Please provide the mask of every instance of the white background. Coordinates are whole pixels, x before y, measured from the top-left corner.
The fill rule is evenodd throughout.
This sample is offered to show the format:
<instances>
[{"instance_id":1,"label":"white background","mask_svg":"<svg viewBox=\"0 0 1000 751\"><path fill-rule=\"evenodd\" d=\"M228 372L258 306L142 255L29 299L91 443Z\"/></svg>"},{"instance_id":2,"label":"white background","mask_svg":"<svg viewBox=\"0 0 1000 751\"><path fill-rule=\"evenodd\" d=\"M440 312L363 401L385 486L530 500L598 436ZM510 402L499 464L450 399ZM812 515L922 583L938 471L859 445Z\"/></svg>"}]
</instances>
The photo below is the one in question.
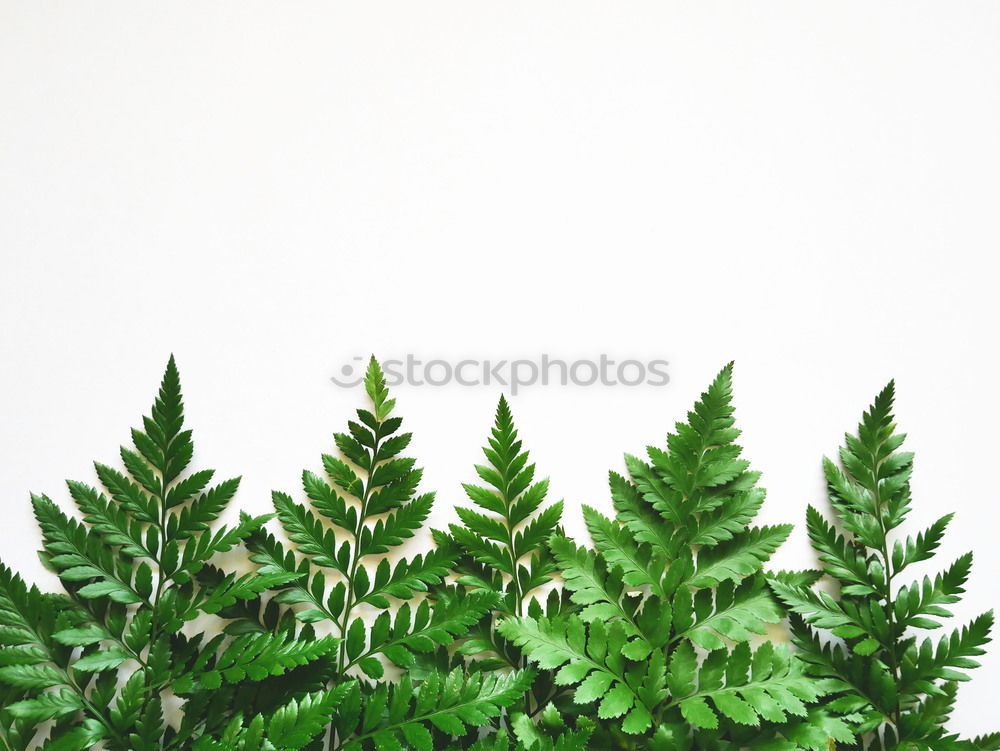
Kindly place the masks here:
<instances>
[{"instance_id":1,"label":"white background","mask_svg":"<svg viewBox=\"0 0 1000 751\"><path fill-rule=\"evenodd\" d=\"M521 432L576 531L582 502L610 509L605 471L664 436L722 364L735 358L738 412L747 451L770 491L762 521L799 524L774 565L812 566L802 522L807 503L824 504L820 465L889 377L898 379L898 416L917 454L914 522L957 511L936 567L973 548L976 558L962 620L1000 601L996 469L996 272L1000 105L1000 5L993 2L625 2L237 3L57 2L0 0L0 349L0 491L4 561L47 587L54 584L34 558L39 537L29 511L29 490L68 503L63 478L94 480L90 460L110 461L149 404L170 351L178 356L199 464L244 477L239 506L265 513L272 487L295 491L302 467L313 468L364 395L335 388L327 378L357 355L504 358L552 356L668 358L673 382L665 388L532 388L512 400ZM439 489L435 525L448 523L489 428L498 388L399 388L397 395L429 488ZM996 729L991 692L1000 679L1000 648L962 691L952 728L970 734Z\"/></svg>"}]
</instances>

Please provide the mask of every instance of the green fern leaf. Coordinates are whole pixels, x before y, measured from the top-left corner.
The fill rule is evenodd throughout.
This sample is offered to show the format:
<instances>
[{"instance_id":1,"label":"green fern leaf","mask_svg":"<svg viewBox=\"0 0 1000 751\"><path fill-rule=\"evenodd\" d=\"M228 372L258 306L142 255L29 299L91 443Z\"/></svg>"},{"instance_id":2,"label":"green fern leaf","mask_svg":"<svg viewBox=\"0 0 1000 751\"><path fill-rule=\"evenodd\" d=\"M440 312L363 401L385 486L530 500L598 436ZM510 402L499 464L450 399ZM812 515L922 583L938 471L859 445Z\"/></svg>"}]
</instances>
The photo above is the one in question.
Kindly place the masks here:
<instances>
[{"instance_id":1,"label":"green fern leaf","mask_svg":"<svg viewBox=\"0 0 1000 751\"><path fill-rule=\"evenodd\" d=\"M599 720L618 720L625 737L605 739L613 748L628 748L637 743L663 749L711 747L724 737L735 748L798 748L782 730L797 717L806 717L830 687L805 675L805 663L764 646L752 653L748 644L781 620L783 615L763 576L763 565L790 533L791 526L749 527L765 496L738 445L732 407L731 367L726 366L668 440L666 449L649 447L646 461L626 455L627 477L610 473L611 492L617 514L613 520L586 506L583 515L595 547L591 550L557 534L548 543L579 614L551 619L537 616L504 619L498 631L518 646L538 668L555 672L555 684L574 688L573 698L580 705L594 705ZM823 712L821 726L834 738L849 732L837 717ZM808 577L781 576L776 581L791 586L808 583Z\"/></svg>"},{"instance_id":2,"label":"green fern leaf","mask_svg":"<svg viewBox=\"0 0 1000 751\"><path fill-rule=\"evenodd\" d=\"M530 671L520 671L507 674L466 674L459 668L447 674L431 673L417 689L405 674L400 683L391 687L381 683L366 699L364 710L358 715L342 718L338 725L340 732L349 736L351 740L335 747L351 751L372 748L379 751L409 747L421 751L432 751L435 747L435 736L453 737L466 735L469 729L487 725L526 691L533 677Z\"/></svg>"},{"instance_id":3,"label":"green fern leaf","mask_svg":"<svg viewBox=\"0 0 1000 751\"><path fill-rule=\"evenodd\" d=\"M123 470L95 462L100 487L69 480L69 494L82 515L82 522L68 514L46 495L31 496L43 537L42 561L59 576L67 593L65 597L43 596L0 567L0 681L21 695L0 696L0 726L11 716L20 733L34 723L52 720L55 724L40 748L65 749L90 747L99 741L110 751L157 751L210 732L229 721L221 707L209 707L202 696L191 696L180 708L185 736L167 723L162 696L172 690L172 679L202 667L219 643L202 655L199 639L189 639L180 630L184 623L231 606L238 600L256 598L265 588L290 581L285 577L227 574L210 581L198 576L214 557L230 551L259 529L268 517L241 516L237 526L212 529L238 488L238 477L209 487L215 473L208 469L186 474L193 457L192 432L186 429L179 374L171 357L149 415L131 433L132 445L119 450ZM187 711L198 713L196 723L187 718Z\"/></svg>"},{"instance_id":4,"label":"green fern leaf","mask_svg":"<svg viewBox=\"0 0 1000 751\"><path fill-rule=\"evenodd\" d=\"M442 548L452 548L462 554L456 568L459 583L475 592L486 592L495 598L494 611L473 628L459 650L460 654L478 658L471 665L478 669L525 669L527 661L517 648L495 629L500 616L543 611L540 590L551 582L556 568L554 558L546 543L559 530L563 506L562 501L546 504L549 488L548 478L536 479L536 468L518 433L508 401L501 396L495 412L494 423L483 451L487 463L474 466L484 485L464 483L464 491L475 507L455 507L461 524L451 524L448 533L436 532L435 539ZM519 703L510 709L512 713L533 712L546 701L561 701L561 688L553 683L552 673L542 673ZM553 613L570 610L572 606L555 591L544 606Z\"/></svg>"},{"instance_id":5,"label":"green fern leaf","mask_svg":"<svg viewBox=\"0 0 1000 751\"><path fill-rule=\"evenodd\" d=\"M792 622L795 641L814 676L837 681L838 694L828 705L851 722L862 743L870 747L946 749L966 747L964 742L942 730L954 699L953 683L969 679L965 671L976 666L990 637L992 611L936 642L928 637L918 642L914 629L937 629L951 613L948 607L958 601L970 572L971 554L962 556L944 572L909 583L899 583L898 577L909 565L932 558L953 515L947 514L914 537L890 539L893 532L905 521L911 507L910 480L913 468L913 454L900 450L906 436L897 432L893 415L895 388L891 382L863 415L855 435L847 435L839 456L840 466L829 460L823 461L831 507L845 533L841 534L811 506L807 516L809 533L827 575L840 582L840 599L808 588L809 583L771 578L770 587L797 616ZM845 641L844 647L820 637L826 630Z\"/></svg>"}]
</instances>

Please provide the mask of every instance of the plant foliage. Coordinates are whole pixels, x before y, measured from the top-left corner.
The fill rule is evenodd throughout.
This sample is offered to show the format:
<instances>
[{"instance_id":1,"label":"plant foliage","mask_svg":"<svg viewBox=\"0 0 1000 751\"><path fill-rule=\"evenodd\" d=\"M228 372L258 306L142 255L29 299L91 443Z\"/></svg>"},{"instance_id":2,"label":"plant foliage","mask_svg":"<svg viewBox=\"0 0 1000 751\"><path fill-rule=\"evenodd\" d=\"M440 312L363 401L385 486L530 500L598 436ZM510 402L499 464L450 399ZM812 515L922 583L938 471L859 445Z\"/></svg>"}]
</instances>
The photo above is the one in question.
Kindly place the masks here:
<instances>
[{"instance_id":1,"label":"plant foliage","mask_svg":"<svg viewBox=\"0 0 1000 751\"><path fill-rule=\"evenodd\" d=\"M797 617L793 618L795 640L813 675L837 680L842 690L831 705L852 721L859 736L858 748L896 750L931 749L935 751L995 747L996 737L966 743L943 728L956 700L957 683L968 679L966 671L977 666L993 624L992 610L936 640L921 633L939 629L964 591L972 561L971 553L961 556L939 574L904 583L899 578L911 566L932 558L953 515L945 514L922 532L904 537L898 531L910 512L913 454L901 450L905 435L897 432L893 416L894 384L890 382L863 416L856 435L847 435L840 451L840 466L827 458L823 464L835 522L830 522L812 505L807 510L807 530L827 575L839 584L839 597L784 581L771 581L772 588Z\"/></svg>"},{"instance_id":2,"label":"plant foliage","mask_svg":"<svg viewBox=\"0 0 1000 751\"><path fill-rule=\"evenodd\" d=\"M421 478L379 364L372 358L363 381L370 403L334 437L336 452L322 456L322 470L302 472L302 499L275 490L272 514L220 523L239 487L239 477L217 482L212 470L196 468L176 364L171 356L151 409L113 464L95 463L97 483L67 482L74 514L45 495L30 496L42 536L41 560L61 581L60 593L41 592L0 562L0 751L577 751L584 748L668 751L827 751L835 746L880 751L1000 749L1000 733L965 741L944 729L958 690L990 639L991 612L935 640L919 634L941 628L969 578L971 553L934 576L903 583L901 573L932 558L952 517L949 513L915 536L899 534L910 508L911 458L893 424L891 384L876 400L840 453L841 464L824 463L835 521L809 507L806 527L825 571L766 573L764 567L791 527L752 525L765 497L736 440L730 365L722 371L662 447L648 447L646 459L626 455L626 475L610 474L614 519L586 506L582 511L593 547L576 543L561 529L562 502L548 503L548 480L538 478L505 399L500 400L475 483L463 485L471 506L456 507L457 521L413 555L436 496L420 490ZM794 650L774 635L788 615ZM815 585L824 572L838 585L834 595Z\"/></svg>"},{"instance_id":3,"label":"plant foliage","mask_svg":"<svg viewBox=\"0 0 1000 751\"><path fill-rule=\"evenodd\" d=\"M559 588L551 588L546 597L540 597L543 588L552 582L558 569L546 542L559 529L563 505L560 501L545 506L549 483L547 478L536 480L536 465L529 461L529 452L523 449L507 400L502 396L496 410L494 425L483 452L488 463L474 466L477 474L486 485L463 484L464 491L477 508L455 507L462 524L450 524L450 534L435 532L435 538L441 548L456 547L461 554L455 567L459 583L473 592L490 593L497 603L494 609L472 629L457 651L462 655L476 658L470 665L478 670L525 669L526 661L520 650L497 632L496 627L501 617L529 614L535 617L554 616L572 607ZM560 687L554 684L551 671L537 676L529 692L511 708L512 712L534 715L560 696Z\"/></svg>"},{"instance_id":4,"label":"plant foliage","mask_svg":"<svg viewBox=\"0 0 1000 751\"><path fill-rule=\"evenodd\" d=\"M340 456L322 455L324 477L306 469L301 478L308 504L299 503L286 493L274 492L273 500L278 519L292 545L290 549L266 531L256 534L247 544L261 575L285 578L271 603L286 610L268 613L257 603L257 615L238 626L237 630L296 631L292 621L307 624L310 637L315 626L329 628L337 646L327 655L327 667L320 679L324 690L347 688L324 730L329 749L428 749L451 738L473 735L476 728L492 723L504 707L519 699L531 683L532 672L524 669L509 675L469 673L461 669L423 673L418 685L406 673L398 684L389 685L387 668L409 672L419 656L450 645L498 604L495 592L442 586L456 560L453 551L440 547L409 558L398 557L399 549L420 530L430 512L435 494L418 492L422 471L404 454L412 435L401 431L380 365L372 358L364 381L373 409L358 409L358 420L348 422L348 431L333 436ZM317 749L324 733L315 733Z\"/></svg>"},{"instance_id":5,"label":"plant foliage","mask_svg":"<svg viewBox=\"0 0 1000 751\"><path fill-rule=\"evenodd\" d=\"M805 677L800 662L768 642L754 649L749 641L783 618L762 576L762 566L790 532L790 526L749 527L765 496L738 445L731 403L731 366L723 370L662 448L648 448L649 462L627 456L628 478L611 473L611 487L617 518L613 520L586 506L583 515L596 549L588 549L563 536L554 536L549 544L580 614L507 618L498 630L521 647L540 669L556 670L555 683L573 687L577 704L593 705L604 730L600 742L619 749L646 745L656 749L770 748L825 748L830 736L851 739L842 721L823 716L809 706L822 696L823 684Z\"/></svg>"},{"instance_id":6,"label":"plant foliage","mask_svg":"<svg viewBox=\"0 0 1000 751\"><path fill-rule=\"evenodd\" d=\"M215 654L223 636L205 643L201 635L189 636L183 626L288 580L286 575L221 574L208 584L198 576L216 555L228 552L261 527L267 518L242 515L236 527L219 527L215 523L238 490L239 477L213 485L213 470L187 471L193 456L192 432L186 429L178 371L171 357L150 413L131 434L132 446L120 448L121 469L95 462L99 486L69 480L67 488L82 518L67 514L46 495L31 497L43 537L42 561L61 579L65 594L43 594L0 565L0 739L6 749L42 748L63 751L95 746L123 751L180 749L229 722L228 711L210 696L222 674L230 681L235 670L254 680L283 672L309 657L297 643L275 645L227 665ZM169 696L180 699L180 724L166 721L163 707Z\"/></svg>"}]
</instances>

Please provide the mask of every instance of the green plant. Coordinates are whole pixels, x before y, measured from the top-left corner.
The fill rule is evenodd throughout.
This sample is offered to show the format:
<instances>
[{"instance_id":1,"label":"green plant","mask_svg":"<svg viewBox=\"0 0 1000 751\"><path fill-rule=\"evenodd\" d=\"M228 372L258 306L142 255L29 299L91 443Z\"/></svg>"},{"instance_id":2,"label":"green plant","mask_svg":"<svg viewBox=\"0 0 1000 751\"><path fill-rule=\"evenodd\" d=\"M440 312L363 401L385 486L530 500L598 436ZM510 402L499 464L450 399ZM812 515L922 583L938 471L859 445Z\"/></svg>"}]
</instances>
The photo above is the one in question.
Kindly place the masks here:
<instances>
[{"instance_id":1,"label":"green plant","mask_svg":"<svg viewBox=\"0 0 1000 751\"><path fill-rule=\"evenodd\" d=\"M307 503L273 492L274 514L217 524L239 487L239 477L214 484L212 470L190 471L194 448L185 419L179 376L171 357L150 414L120 453L121 467L95 463L99 486L68 482L78 519L44 495L31 498L43 534L42 561L62 580L63 593L42 593L0 562L0 751L462 751L576 751L582 748L669 751L827 751L835 746L881 751L1000 749L1000 733L966 741L943 729L962 681L990 638L991 611L937 641L918 638L917 631L939 628L964 590L972 555L962 556L940 575L901 585L903 571L934 556L951 514L912 537L897 534L909 511L912 461L892 420L893 385L880 394L834 463L824 462L835 523L809 507L807 531L838 594L813 588L823 572L764 573L763 566L789 533L789 526L753 527L765 494L736 441L730 365L722 371L662 448L648 447L648 461L626 456L627 476L609 474L615 519L583 507L593 549L574 544L560 528L562 503L546 504L548 480L538 480L503 398L478 473L484 484L463 486L475 507L457 509L460 522L434 534L437 546L403 558L404 545L421 533L435 495L418 492L422 471L404 454L410 442L374 358L364 379L371 406L334 437L339 454L322 456L323 475L306 470L301 477ZM226 572L218 556L247 549L251 573ZM796 652L766 638L784 618L787 605ZM263 526L276 518L288 540L282 543Z\"/></svg>"},{"instance_id":2,"label":"green plant","mask_svg":"<svg viewBox=\"0 0 1000 751\"><path fill-rule=\"evenodd\" d=\"M291 551L263 530L247 543L261 575L287 577L268 607L252 602L247 618L234 627L241 631L293 631L293 621L331 628L338 647L328 655L326 672L319 677L328 690L343 690L326 732L328 749L398 749L403 744L421 751L444 747L452 738L469 736L521 697L532 681L532 670L521 670L509 674L468 672L459 667L446 672L431 670L415 683L407 673L394 685L385 679L386 664L407 671L415 665L418 655L450 644L497 605L499 595L487 590L467 591L441 585L455 562L452 552L442 548L391 563L390 556L420 529L432 508L433 493L416 494L422 473L413 459L400 456L412 439L410 433L398 433L402 419L391 415L394 407L377 361L371 360L364 383L374 409L358 409L358 420L348 423L349 432L334 435L342 457L322 456L326 479L308 470L303 473L303 486L310 506L300 504L284 493L273 493L277 517L294 547ZM317 728L309 748L320 748L323 729ZM427 596L434 587L434 602Z\"/></svg>"},{"instance_id":3,"label":"green plant","mask_svg":"<svg viewBox=\"0 0 1000 751\"><path fill-rule=\"evenodd\" d=\"M831 707L850 718L859 736L857 748L894 750L998 748L1000 736L985 737L968 744L943 729L954 704L958 682L967 680L966 670L979 665L974 658L982 654L993 622L992 610L937 641L918 637L916 632L941 628L941 619L952 615L947 607L959 601L972 564L971 553L962 556L936 577L900 584L899 577L909 566L932 558L953 515L948 513L914 537L894 534L905 521L911 507L910 483L914 455L900 450L906 435L897 433L893 415L894 385L890 382L864 414L856 435L847 435L840 451L841 468L829 459L823 460L830 501L839 529L811 505L807 512L808 534L827 575L839 585L839 597L783 581L772 581L774 591L798 617L792 618L796 642L813 675L837 680L841 688ZM820 638L826 630L834 639Z\"/></svg>"},{"instance_id":4,"label":"green plant","mask_svg":"<svg viewBox=\"0 0 1000 751\"><path fill-rule=\"evenodd\" d=\"M554 617L509 617L498 627L501 634L522 648L541 670L556 670L555 683L575 687L574 698L578 704L594 704L601 724L594 741L601 747L671 749L825 749L829 738L851 739L844 723L808 705L821 697L825 684L805 677L800 662L768 641L753 649L749 641L783 618L761 574L762 566L790 531L790 526L748 527L764 500L764 491L757 487L758 476L740 456L731 403L731 366L726 366L667 442L667 450L649 447L649 463L626 456L629 478L610 474L616 521L585 506L584 514L596 551L582 547L559 535L549 544L580 613Z\"/></svg>"},{"instance_id":5,"label":"green plant","mask_svg":"<svg viewBox=\"0 0 1000 751\"><path fill-rule=\"evenodd\" d=\"M589 748L607 748L606 742L595 736L596 724L591 720L583 716L576 718L575 724L571 727L554 704L548 703L534 719L525 713L519 713L511 717L510 728L501 729L471 746L471 751L576 751Z\"/></svg>"},{"instance_id":6,"label":"green plant","mask_svg":"<svg viewBox=\"0 0 1000 751\"><path fill-rule=\"evenodd\" d=\"M529 463L529 451L523 450L507 400L501 396L488 443L483 449L488 464L475 466L475 470L486 486L463 484L464 491L477 508L455 507L462 524L450 524L450 533L435 531L435 540L441 548L457 547L461 555L455 567L459 583L474 592L493 593L497 605L472 628L457 650L458 654L476 658L469 666L479 670L524 669L527 661L517 647L497 633L496 626L501 617L528 614L536 617L557 615L571 606L560 588L551 588L543 600L537 594L552 581L557 568L545 542L558 530L563 506L561 501L543 507L548 491L548 478L535 481L535 463ZM554 685L551 672L543 672L536 677L529 691L510 709L510 713L534 715L559 696L559 687Z\"/></svg>"},{"instance_id":7,"label":"green plant","mask_svg":"<svg viewBox=\"0 0 1000 751\"><path fill-rule=\"evenodd\" d=\"M229 708L213 698L209 682L220 638L203 645L202 636L186 636L183 625L285 581L286 575L217 575L209 585L197 577L213 557L233 549L267 520L242 515L237 527L212 527L238 489L239 477L211 486L212 469L184 474L194 454L190 430L186 430L178 371L171 357L150 414L132 434L133 447L120 449L124 472L104 464L94 463L103 490L80 482L68 481L69 492L83 517L82 522L64 512L47 496L31 496L43 536L42 561L60 577L66 594L43 594L0 564L0 746L9 751L32 748L36 734L43 737L43 749L67 751L98 745L118 751L181 749L229 722ZM245 674L256 679L285 672L310 657L303 644L289 643L279 650L258 651L243 664ZM181 721L176 727L164 718L166 699L179 695ZM178 681L192 672L201 682L181 690Z\"/></svg>"}]
</instances>

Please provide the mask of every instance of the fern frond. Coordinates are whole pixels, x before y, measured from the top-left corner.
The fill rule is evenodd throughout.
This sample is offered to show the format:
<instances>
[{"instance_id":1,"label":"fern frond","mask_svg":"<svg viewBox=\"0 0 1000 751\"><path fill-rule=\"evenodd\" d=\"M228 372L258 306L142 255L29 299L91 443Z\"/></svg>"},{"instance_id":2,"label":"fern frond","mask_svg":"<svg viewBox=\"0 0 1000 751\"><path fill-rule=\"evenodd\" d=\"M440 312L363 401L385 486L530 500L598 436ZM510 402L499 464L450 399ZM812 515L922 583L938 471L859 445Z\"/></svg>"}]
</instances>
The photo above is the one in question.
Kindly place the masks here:
<instances>
[{"instance_id":1,"label":"fern frond","mask_svg":"<svg viewBox=\"0 0 1000 751\"><path fill-rule=\"evenodd\" d=\"M770 594L764 581L758 578L748 578L738 585L725 581L714 590L700 590L692 596L688 589L680 589L672 602L673 616L674 641L685 639L708 651L724 648L727 640L738 643L745 642L767 633L767 626L781 622L783 614Z\"/></svg>"},{"instance_id":2,"label":"fern frond","mask_svg":"<svg viewBox=\"0 0 1000 751\"><path fill-rule=\"evenodd\" d=\"M131 446L119 449L122 469L98 462L94 465L101 487L69 480L69 493L83 517L81 521L66 513L46 495L32 495L32 503L43 534L43 562L58 575L67 593L65 597L44 596L0 570L0 620L18 620L14 627L0 625L0 681L22 693L3 710L20 726L54 719L54 728L42 748L84 748L101 741L109 751L156 751L169 746L176 732L165 719L162 696L176 676L204 668L209 655L198 652L200 644L179 633L184 623L258 596L267 587L289 582L288 576L225 575L209 580L198 576L214 557L230 551L258 530L268 517L241 516L237 526L212 528L238 488L238 477L209 487L215 475L211 469L187 473L194 451L191 431L186 428L179 374L171 356L149 414L131 432ZM201 716L195 736L224 723L225 716L218 708ZM194 697L180 708L186 711L201 700ZM33 643L10 644L30 637Z\"/></svg>"},{"instance_id":3,"label":"fern frond","mask_svg":"<svg viewBox=\"0 0 1000 751\"><path fill-rule=\"evenodd\" d=\"M535 480L535 465L529 462L529 452L523 450L508 402L502 396L496 410L494 427L483 451L489 464L474 467L486 486L463 484L466 494L479 509L455 507L463 526L450 524L451 537L465 556L499 573L504 588L500 593L508 613L521 614L533 592L551 580L554 566L545 543L559 527L562 509L561 500L542 509L548 490L548 479Z\"/></svg>"},{"instance_id":4,"label":"fern frond","mask_svg":"<svg viewBox=\"0 0 1000 751\"><path fill-rule=\"evenodd\" d=\"M463 673L460 668L447 674L431 673L417 689L407 675L396 685L378 684L369 696L361 697L359 688L354 687L354 697L348 697L341 706L336 721L338 737L351 739L337 743L333 748L355 751L368 748L383 751L408 747L422 751L434 751L436 738L462 737L472 729L485 726L526 691L532 680L531 671L522 671L506 674Z\"/></svg>"},{"instance_id":5,"label":"fern frond","mask_svg":"<svg viewBox=\"0 0 1000 751\"><path fill-rule=\"evenodd\" d=\"M312 740L323 732L343 698L355 685L350 683L341 685L331 690L309 694L301 699L290 702L271 715L267 722L266 738L277 749L286 749L294 751L305 748Z\"/></svg>"},{"instance_id":6,"label":"fern frond","mask_svg":"<svg viewBox=\"0 0 1000 751\"><path fill-rule=\"evenodd\" d=\"M719 727L720 716L739 724L757 726L762 720L778 723L785 722L789 716L807 716L807 703L815 702L822 694L820 687L802 672L798 663L780 649L775 649L768 641L753 652L746 642L737 644L731 651L725 648L711 651L698 668L696 655L692 646L685 641L675 650L671 659L667 682L671 697L670 705L679 707L682 716L695 727L713 730Z\"/></svg>"},{"instance_id":7,"label":"fern frond","mask_svg":"<svg viewBox=\"0 0 1000 751\"><path fill-rule=\"evenodd\" d=\"M765 496L738 445L732 405L731 366L726 366L667 440L667 449L649 447L646 461L626 455L627 477L611 472L610 485L617 516L614 520L584 506L584 518L594 544L593 551L557 534L548 543L579 614L549 618L537 616L504 619L498 631L521 648L541 670L555 670L555 684L572 688L576 704L594 704L600 720L620 718L622 737L601 735L610 748L631 748L640 745L664 749L715 748L799 748L791 737L793 723L806 749L817 737L843 739L851 733L839 718L820 711L815 703L831 689L829 684L806 676L803 663L766 645L753 652L748 645L783 617L762 573L764 564L790 533L791 526L749 527ZM818 730L811 735L793 718L809 716L816 713ZM776 581L790 587L812 582L808 577L781 576Z\"/></svg>"},{"instance_id":8,"label":"fern frond","mask_svg":"<svg viewBox=\"0 0 1000 751\"><path fill-rule=\"evenodd\" d=\"M284 492L272 493L277 517L290 543L287 548L268 532L253 533L247 544L260 576L284 577L277 585L272 607L259 604L244 611L251 618L235 629L270 639L277 629L294 634L290 619L331 629L337 640L336 651L325 656L330 667L325 684L332 689L342 685L350 676L367 676L376 684L354 684L338 707L340 719L355 700L377 697L389 685L383 681L387 664L411 669L419 656L448 646L482 619L497 603L497 597L489 592L454 593L442 585L455 564L456 552L450 544L407 558L396 557L398 550L421 529L433 506L434 493L417 493L422 474L414 459L402 455L412 439L410 433L399 433L403 420L393 415L394 405L380 367L373 357L366 372L365 386L373 408L359 410L344 432L333 434L339 455L322 455L323 475L306 469L301 476L307 503L300 503ZM339 720L330 723L330 733L336 732L338 747L354 747L353 733L368 738L365 722L349 729Z\"/></svg>"},{"instance_id":9,"label":"fern frond","mask_svg":"<svg viewBox=\"0 0 1000 751\"><path fill-rule=\"evenodd\" d=\"M598 716L605 720L627 715L623 723L628 732L639 733L649 729L651 722L651 706L646 704L643 697L650 698L653 707L660 694L663 674L662 653L653 651L642 683L637 689L635 672L630 679L626 676L627 664L623 651L631 635L622 622L615 622L606 628L603 621L597 619L588 626L576 615L557 619L512 618L500 623L499 631L526 651L540 669L557 670L555 681L556 685L575 686L574 699L579 704L598 702Z\"/></svg>"},{"instance_id":10,"label":"fern frond","mask_svg":"<svg viewBox=\"0 0 1000 751\"><path fill-rule=\"evenodd\" d=\"M897 432L893 412L895 388L891 382L863 415L855 435L847 435L839 454L840 466L827 459L824 468L832 510L846 533L842 534L811 506L807 515L809 533L826 573L840 584L840 599L794 582L770 578L770 587L797 616L792 622L796 643L813 674L839 681L838 695L828 706L850 720L864 746L940 749L969 747L967 743L945 733L943 728L953 704L955 682L969 679L965 671L977 666L992 628L992 611L937 642L925 637L919 644L913 629L937 629L952 612L947 608L959 600L970 572L971 554L959 557L944 573L899 585L898 576L912 564L932 558L953 515L947 514L915 536L891 539L894 530L903 523L911 507L910 481L914 454L900 450L906 436ZM824 630L844 641L845 649L820 637Z\"/></svg>"},{"instance_id":11,"label":"fern frond","mask_svg":"<svg viewBox=\"0 0 1000 751\"><path fill-rule=\"evenodd\" d=\"M184 694L203 689L216 691L224 682L235 683L246 680L259 681L269 676L280 675L291 669L326 657L338 647L339 640L329 636L315 640L291 640L285 636L259 633L240 636L230 642L220 654L214 656L214 650L206 649L202 651L191 672L174 680L173 686L176 693Z\"/></svg>"},{"instance_id":12,"label":"fern frond","mask_svg":"<svg viewBox=\"0 0 1000 751\"><path fill-rule=\"evenodd\" d=\"M450 524L448 533L436 532L435 539L444 547L453 547L462 555L456 568L459 584L497 597L494 610L470 631L468 639L459 648L460 654L479 658L471 665L478 669L523 669L527 663L519 651L496 630L497 618L504 615L522 615L526 612L541 612L540 589L551 582L556 569L554 558L546 543L552 535L561 531L562 500L546 505L549 479L536 479L536 467L523 447L507 399L501 396L496 409L494 423L483 452L488 464L475 465L475 471L485 485L466 483L462 488L475 507L455 507L461 524ZM535 712L542 703L558 699L558 687L553 686L551 674L543 673L519 703L511 709L512 713ZM570 609L570 604L556 594L548 600L550 610Z\"/></svg>"}]
</instances>

